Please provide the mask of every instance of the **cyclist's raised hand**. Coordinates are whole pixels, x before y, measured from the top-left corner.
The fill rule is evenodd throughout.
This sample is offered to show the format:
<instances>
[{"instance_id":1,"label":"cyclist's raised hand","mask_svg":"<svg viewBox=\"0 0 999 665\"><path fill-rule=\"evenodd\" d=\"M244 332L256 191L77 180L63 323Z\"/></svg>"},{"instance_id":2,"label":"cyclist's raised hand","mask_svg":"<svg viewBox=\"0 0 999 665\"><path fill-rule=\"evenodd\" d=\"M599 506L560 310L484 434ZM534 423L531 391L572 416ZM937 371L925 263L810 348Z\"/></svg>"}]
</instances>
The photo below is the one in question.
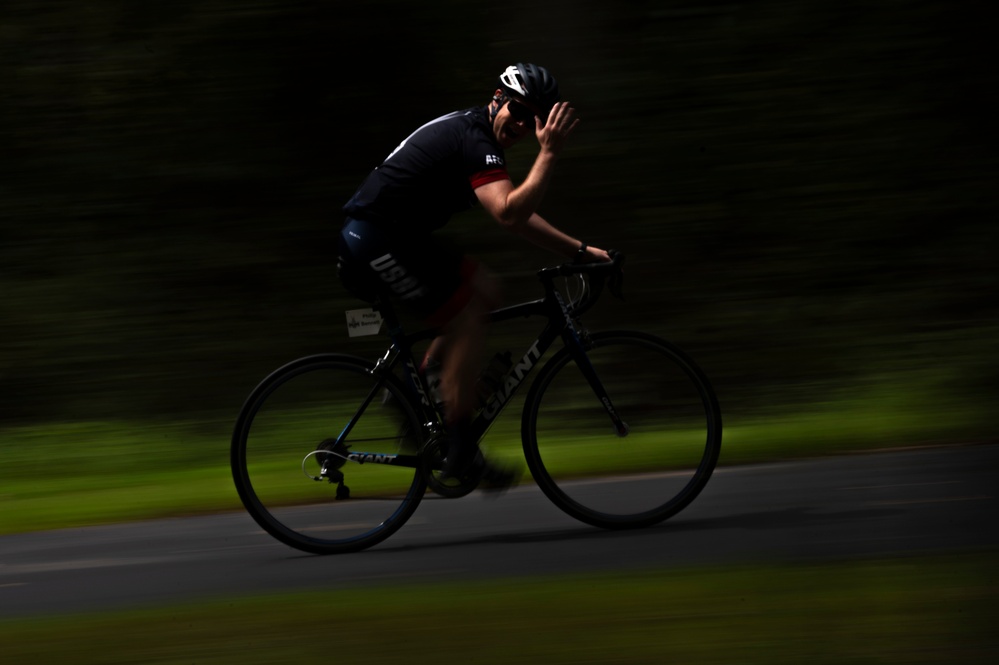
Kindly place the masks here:
<instances>
[{"instance_id":1,"label":"cyclist's raised hand","mask_svg":"<svg viewBox=\"0 0 999 665\"><path fill-rule=\"evenodd\" d=\"M547 119L543 124L541 117L536 117L536 135L542 150L558 153L561 149L565 140L577 126L580 120L576 115L576 110L567 102L558 102L552 108Z\"/></svg>"}]
</instances>

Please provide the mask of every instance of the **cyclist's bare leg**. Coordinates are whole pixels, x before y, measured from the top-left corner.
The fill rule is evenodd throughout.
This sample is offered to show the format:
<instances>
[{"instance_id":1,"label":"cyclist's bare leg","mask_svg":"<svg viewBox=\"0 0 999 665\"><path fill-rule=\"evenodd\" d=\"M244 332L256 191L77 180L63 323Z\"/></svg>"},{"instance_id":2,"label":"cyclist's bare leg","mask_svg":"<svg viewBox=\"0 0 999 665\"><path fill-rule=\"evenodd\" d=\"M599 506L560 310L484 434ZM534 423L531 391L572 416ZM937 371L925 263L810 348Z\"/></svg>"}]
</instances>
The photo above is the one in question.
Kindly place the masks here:
<instances>
[{"instance_id":1,"label":"cyclist's bare leg","mask_svg":"<svg viewBox=\"0 0 999 665\"><path fill-rule=\"evenodd\" d=\"M486 334L485 316L495 307L499 300L499 285L495 277L481 266L473 278L472 295L466 306L445 328L444 334L433 339L427 354L441 363L441 390L448 422L453 423L469 418L475 406L475 392L474 385L477 368L481 365Z\"/></svg>"},{"instance_id":2,"label":"cyclist's bare leg","mask_svg":"<svg viewBox=\"0 0 999 665\"><path fill-rule=\"evenodd\" d=\"M463 475L467 472L475 473L486 488L503 489L517 481L517 471L500 468L486 461L479 452L476 441L470 439L470 420L476 404L475 377L482 360L487 327L486 316L499 303L499 288L497 280L481 268L474 279L473 295L466 306L446 328L445 333L432 341L428 355L439 359L441 366L441 390L450 440L445 471L447 475Z\"/></svg>"}]
</instances>

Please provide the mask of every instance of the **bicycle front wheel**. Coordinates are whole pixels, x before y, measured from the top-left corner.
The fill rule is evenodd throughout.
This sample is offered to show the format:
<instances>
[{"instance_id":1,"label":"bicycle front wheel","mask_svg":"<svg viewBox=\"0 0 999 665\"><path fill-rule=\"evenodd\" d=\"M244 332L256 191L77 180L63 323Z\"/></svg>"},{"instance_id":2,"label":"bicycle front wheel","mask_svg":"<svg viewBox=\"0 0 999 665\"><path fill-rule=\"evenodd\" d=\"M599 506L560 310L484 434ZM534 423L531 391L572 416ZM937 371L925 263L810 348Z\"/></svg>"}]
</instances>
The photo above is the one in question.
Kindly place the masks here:
<instances>
[{"instance_id":1,"label":"bicycle front wheel","mask_svg":"<svg viewBox=\"0 0 999 665\"><path fill-rule=\"evenodd\" d=\"M312 553L325 554L358 551L380 542L400 528L417 508L427 485L418 454L419 422L398 379L393 375L375 376L371 362L334 353L298 359L270 374L250 395L237 420L231 445L231 466L236 487L247 511L266 532L288 545Z\"/></svg>"},{"instance_id":2,"label":"bicycle front wheel","mask_svg":"<svg viewBox=\"0 0 999 665\"><path fill-rule=\"evenodd\" d=\"M565 348L544 365L526 398L522 424L523 444L527 463L537 484L555 505L578 520L604 528L628 528L648 526L665 520L687 506L706 485L718 459L721 442L721 420L718 402L707 378L691 359L670 343L654 336L636 332L612 332L593 334L587 355L610 401L603 404ZM627 425L623 433L614 427L607 408L612 408Z\"/></svg>"}]
</instances>

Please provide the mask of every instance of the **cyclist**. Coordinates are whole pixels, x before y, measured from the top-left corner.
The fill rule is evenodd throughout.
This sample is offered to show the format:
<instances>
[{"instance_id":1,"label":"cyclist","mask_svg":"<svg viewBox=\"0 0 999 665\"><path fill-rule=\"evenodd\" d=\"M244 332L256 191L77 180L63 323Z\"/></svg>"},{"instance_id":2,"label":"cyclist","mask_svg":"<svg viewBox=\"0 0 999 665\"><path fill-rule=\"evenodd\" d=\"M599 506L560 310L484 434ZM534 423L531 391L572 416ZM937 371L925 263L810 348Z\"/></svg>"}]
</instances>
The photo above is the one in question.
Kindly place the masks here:
<instances>
[{"instance_id":1,"label":"cyclist","mask_svg":"<svg viewBox=\"0 0 999 665\"><path fill-rule=\"evenodd\" d=\"M373 284L381 284L394 298L429 325L440 327L443 333L432 342L420 370L428 374L439 364L440 386L449 441L444 470L445 476L477 475L486 486L503 487L515 482L516 474L485 461L469 433L475 397L474 383L485 340L484 315L498 304L498 288L495 278L482 266L433 233L458 212L479 203L500 225L536 244L568 258L591 262L611 260L606 251L590 246L552 226L536 212L550 182L561 150L579 122L574 107L560 100L558 83L546 68L519 62L504 69L488 105L450 113L424 124L401 143L363 182L343 209L346 216L339 240L341 278L348 289L364 298ZM540 149L526 178L518 185L512 184L503 153L533 132Z\"/></svg>"}]
</instances>

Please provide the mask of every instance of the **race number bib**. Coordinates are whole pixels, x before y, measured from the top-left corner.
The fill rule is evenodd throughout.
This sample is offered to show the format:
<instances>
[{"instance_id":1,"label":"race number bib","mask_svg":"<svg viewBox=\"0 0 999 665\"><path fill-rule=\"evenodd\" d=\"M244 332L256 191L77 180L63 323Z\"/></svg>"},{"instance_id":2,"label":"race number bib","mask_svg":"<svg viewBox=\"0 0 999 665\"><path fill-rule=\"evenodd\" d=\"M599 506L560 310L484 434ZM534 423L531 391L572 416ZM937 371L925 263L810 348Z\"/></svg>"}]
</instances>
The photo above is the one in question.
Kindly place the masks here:
<instances>
[{"instance_id":1,"label":"race number bib","mask_svg":"<svg viewBox=\"0 0 999 665\"><path fill-rule=\"evenodd\" d=\"M350 337L368 336L378 334L381 326L382 320L380 313L372 309L347 310L346 313L348 332Z\"/></svg>"}]
</instances>

